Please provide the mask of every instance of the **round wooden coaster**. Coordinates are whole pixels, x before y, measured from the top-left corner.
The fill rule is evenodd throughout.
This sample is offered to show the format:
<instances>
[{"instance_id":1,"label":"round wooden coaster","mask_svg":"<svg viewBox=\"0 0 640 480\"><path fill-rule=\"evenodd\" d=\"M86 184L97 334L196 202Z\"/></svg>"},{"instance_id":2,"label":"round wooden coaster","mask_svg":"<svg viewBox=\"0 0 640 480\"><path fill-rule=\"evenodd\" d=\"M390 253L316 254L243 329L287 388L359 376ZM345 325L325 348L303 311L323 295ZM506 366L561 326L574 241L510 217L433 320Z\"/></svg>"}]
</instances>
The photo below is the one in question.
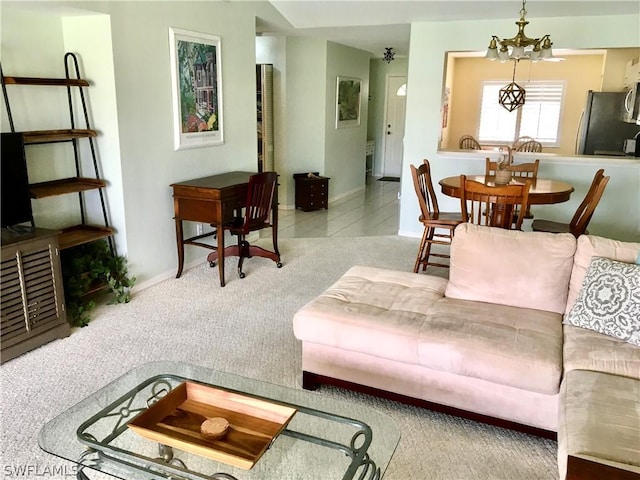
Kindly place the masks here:
<instances>
[{"instance_id":1,"label":"round wooden coaster","mask_svg":"<svg viewBox=\"0 0 640 480\"><path fill-rule=\"evenodd\" d=\"M202 423L200 427L200 430L203 435L204 436L209 439L218 439L223 437L227 432L229 428L229 422L225 418L219 417L215 417L213 418L209 418Z\"/></svg>"}]
</instances>

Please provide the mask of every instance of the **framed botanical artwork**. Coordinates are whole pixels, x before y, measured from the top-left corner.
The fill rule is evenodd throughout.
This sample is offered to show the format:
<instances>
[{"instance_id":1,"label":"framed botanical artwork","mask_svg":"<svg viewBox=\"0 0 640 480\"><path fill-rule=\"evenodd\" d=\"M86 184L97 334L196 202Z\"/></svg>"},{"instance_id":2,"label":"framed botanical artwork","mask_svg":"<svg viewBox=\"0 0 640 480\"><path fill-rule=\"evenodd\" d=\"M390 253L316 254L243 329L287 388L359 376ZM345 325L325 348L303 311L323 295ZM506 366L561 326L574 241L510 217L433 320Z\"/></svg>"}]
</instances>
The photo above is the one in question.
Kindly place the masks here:
<instances>
[{"instance_id":1,"label":"framed botanical artwork","mask_svg":"<svg viewBox=\"0 0 640 480\"><path fill-rule=\"evenodd\" d=\"M174 123L174 146L177 150L223 144L222 76L221 71L221 40L219 36L192 32L169 27Z\"/></svg>"},{"instance_id":2,"label":"framed botanical artwork","mask_svg":"<svg viewBox=\"0 0 640 480\"><path fill-rule=\"evenodd\" d=\"M336 102L336 128L350 127L360 125L361 91L361 80L357 78L338 76L337 79Z\"/></svg>"}]
</instances>

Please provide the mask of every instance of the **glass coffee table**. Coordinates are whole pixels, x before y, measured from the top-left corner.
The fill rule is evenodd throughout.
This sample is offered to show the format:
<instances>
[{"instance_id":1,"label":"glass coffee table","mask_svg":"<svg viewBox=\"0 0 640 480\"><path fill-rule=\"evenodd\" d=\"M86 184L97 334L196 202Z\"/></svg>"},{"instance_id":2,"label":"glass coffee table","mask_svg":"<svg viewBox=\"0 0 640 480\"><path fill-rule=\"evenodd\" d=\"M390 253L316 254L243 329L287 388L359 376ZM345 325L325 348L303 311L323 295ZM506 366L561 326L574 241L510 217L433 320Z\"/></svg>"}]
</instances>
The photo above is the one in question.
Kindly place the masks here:
<instances>
[{"instance_id":1,"label":"glass coffee table","mask_svg":"<svg viewBox=\"0 0 640 480\"><path fill-rule=\"evenodd\" d=\"M327 398L321 394L287 388L184 363L174 362L153 362L138 367L120 377L44 425L39 434L39 445L44 451L78 464L77 479L87 479L91 469L127 480L136 478L181 480L308 479L376 480L381 478L399 442L400 434L396 422L387 415L369 408ZM171 446L140 435L127 426L129 422L179 387L184 382L191 383L258 402L265 401L280 408L289 407L296 411L281 432L268 441L268 447L251 468L235 466L176 445Z\"/></svg>"}]
</instances>

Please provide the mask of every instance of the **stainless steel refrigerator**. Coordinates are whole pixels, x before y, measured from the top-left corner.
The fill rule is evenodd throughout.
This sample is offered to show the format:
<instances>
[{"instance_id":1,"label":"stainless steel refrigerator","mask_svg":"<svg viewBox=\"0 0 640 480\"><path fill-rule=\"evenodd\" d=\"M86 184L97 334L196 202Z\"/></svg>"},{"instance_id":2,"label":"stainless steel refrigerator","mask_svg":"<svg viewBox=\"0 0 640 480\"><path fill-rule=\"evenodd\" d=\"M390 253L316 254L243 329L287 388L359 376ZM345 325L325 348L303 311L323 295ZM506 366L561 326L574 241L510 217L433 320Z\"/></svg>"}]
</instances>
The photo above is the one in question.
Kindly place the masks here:
<instances>
[{"instance_id":1,"label":"stainless steel refrigerator","mask_svg":"<svg viewBox=\"0 0 640 480\"><path fill-rule=\"evenodd\" d=\"M640 129L636 124L623 122L624 102L626 92L600 92L588 91L586 104L578 130L576 145L576 155L624 155L624 140L633 138Z\"/></svg>"}]
</instances>

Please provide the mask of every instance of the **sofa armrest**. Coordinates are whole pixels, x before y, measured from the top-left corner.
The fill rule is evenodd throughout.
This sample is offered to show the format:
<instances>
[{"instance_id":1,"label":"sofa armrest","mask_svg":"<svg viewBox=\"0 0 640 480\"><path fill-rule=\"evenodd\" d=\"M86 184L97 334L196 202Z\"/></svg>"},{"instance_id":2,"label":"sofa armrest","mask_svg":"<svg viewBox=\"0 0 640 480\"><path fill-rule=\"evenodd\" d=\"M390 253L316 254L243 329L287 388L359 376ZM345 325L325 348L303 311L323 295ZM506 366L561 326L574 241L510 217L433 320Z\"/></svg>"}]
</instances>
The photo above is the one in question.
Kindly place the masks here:
<instances>
[{"instance_id":1,"label":"sofa armrest","mask_svg":"<svg viewBox=\"0 0 640 480\"><path fill-rule=\"evenodd\" d=\"M620 469L612 466L576 456L569 455L568 458L566 480L600 480L604 479L611 480L640 480L640 474L627 470Z\"/></svg>"}]
</instances>

